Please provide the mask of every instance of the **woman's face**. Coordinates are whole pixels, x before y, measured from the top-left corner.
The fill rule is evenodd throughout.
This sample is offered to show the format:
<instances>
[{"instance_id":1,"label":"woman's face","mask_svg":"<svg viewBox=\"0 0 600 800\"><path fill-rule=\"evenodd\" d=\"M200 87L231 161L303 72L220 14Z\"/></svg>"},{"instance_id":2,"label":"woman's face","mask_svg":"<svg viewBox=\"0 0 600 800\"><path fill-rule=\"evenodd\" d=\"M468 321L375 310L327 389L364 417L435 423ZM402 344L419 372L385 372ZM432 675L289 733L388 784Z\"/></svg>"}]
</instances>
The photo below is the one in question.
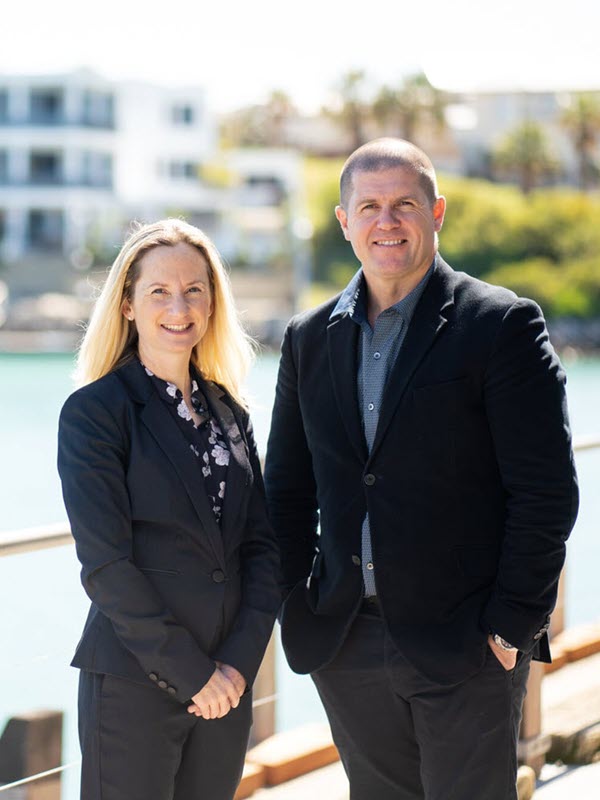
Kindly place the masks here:
<instances>
[{"instance_id":1,"label":"woman's face","mask_svg":"<svg viewBox=\"0 0 600 800\"><path fill-rule=\"evenodd\" d=\"M142 361L154 362L158 359L175 354L191 354L193 348L203 337L207 329L212 308L212 297L207 262L199 250L187 243L182 242L172 246L158 246L145 253L140 262L140 275L133 289L133 299L123 301L123 315L135 322L139 338L139 351Z\"/></svg>"}]
</instances>

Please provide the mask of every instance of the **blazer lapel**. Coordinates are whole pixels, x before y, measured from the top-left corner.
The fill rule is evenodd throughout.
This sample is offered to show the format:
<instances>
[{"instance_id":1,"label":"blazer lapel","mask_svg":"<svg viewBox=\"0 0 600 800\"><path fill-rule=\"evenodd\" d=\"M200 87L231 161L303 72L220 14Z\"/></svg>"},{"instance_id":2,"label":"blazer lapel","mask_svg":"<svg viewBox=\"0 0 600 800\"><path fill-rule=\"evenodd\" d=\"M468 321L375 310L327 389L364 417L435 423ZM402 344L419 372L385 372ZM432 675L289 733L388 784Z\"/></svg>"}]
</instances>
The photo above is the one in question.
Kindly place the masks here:
<instances>
[{"instance_id":1,"label":"blazer lapel","mask_svg":"<svg viewBox=\"0 0 600 800\"><path fill-rule=\"evenodd\" d=\"M165 410L163 401L153 389L141 414L142 420L165 453L187 492L210 542L221 567L225 568L222 536L204 487L196 457L178 428L176 422Z\"/></svg>"},{"instance_id":2,"label":"blazer lapel","mask_svg":"<svg viewBox=\"0 0 600 800\"><path fill-rule=\"evenodd\" d=\"M340 413L348 434L349 439L358 457L363 462L367 460L367 448L360 417L357 390L357 347L359 331L359 326L347 315L342 315L331 322L327 328L329 363L330 374Z\"/></svg>"},{"instance_id":3,"label":"blazer lapel","mask_svg":"<svg viewBox=\"0 0 600 800\"><path fill-rule=\"evenodd\" d=\"M392 368L385 388L382 406L375 438L370 455L371 459L384 439L388 427L414 373L445 325L453 302L452 271L438 255L434 270L416 308L404 341L397 358Z\"/></svg>"},{"instance_id":4,"label":"blazer lapel","mask_svg":"<svg viewBox=\"0 0 600 800\"><path fill-rule=\"evenodd\" d=\"M222 399L225 394L222 389L212 382L203 381L202 387L209 405L219 424L230 449L230 458L227 471L226 486L221 522L221 529L223 537L227 537L235 523L242 504L243 494L248 484L251 471L247 447L232 409Z\"/></svg>"}]
</instances>

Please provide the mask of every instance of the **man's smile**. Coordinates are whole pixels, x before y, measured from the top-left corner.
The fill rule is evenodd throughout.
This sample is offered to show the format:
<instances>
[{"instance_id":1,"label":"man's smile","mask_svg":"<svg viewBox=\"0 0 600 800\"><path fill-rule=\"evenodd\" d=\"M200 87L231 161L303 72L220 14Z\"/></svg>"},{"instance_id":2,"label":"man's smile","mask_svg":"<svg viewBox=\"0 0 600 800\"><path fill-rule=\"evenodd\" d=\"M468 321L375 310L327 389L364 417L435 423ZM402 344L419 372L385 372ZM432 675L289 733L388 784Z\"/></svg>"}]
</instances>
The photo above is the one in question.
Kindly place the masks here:
<instances>
[{"instance_id":1,"label":"man's smile","mask_svg":"<svg viewBox=\"0 0 600 800\"><path fill-rule=\"evenodd\" d=\"M388 247L402 245L408 241L405 239L394 239L392 240L376 240L374 243L375 245L380 246Z\"/></svg>"}]
</instances>

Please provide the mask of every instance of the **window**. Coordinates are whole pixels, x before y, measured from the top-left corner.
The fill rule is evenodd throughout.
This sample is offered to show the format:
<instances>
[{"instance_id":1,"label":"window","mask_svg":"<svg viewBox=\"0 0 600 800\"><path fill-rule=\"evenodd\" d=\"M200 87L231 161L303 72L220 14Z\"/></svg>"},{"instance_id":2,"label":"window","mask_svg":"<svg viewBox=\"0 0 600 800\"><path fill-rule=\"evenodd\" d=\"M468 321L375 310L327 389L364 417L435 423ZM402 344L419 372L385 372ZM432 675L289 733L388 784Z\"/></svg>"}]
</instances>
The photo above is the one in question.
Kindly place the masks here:
<instances>
[{"instance_id":1,"label":"window","mask_svg":"<svg viewBox=\"0 0 600 800\"><path fill-rule=\"evenodd\" d=\"M0 123L8 119L8 93L6 90L0 89Z\"/></svg>"},{"instance_id":2,"label":"window","mask_svg":"<svg viewBox=\"0 0 600 800\"><path fill-rule=\"evenodd\" d=\"M5 237L6 233L6 213L4 209L0 209L0 244L2 243Z\"/></svg>"},{"instance_id":3,"label":"window","mask_svg":"<svg viewBox=\"0 0 600 800\"><path fill-rule=\"evenodd\" d=\"M172 107L172 120L175 125L190 125L194 124L194 108L188 104L179 104Z\"/></svg>"},{"instance_id":4,"label":"window","mask_svg":"<svg viewBox=\"0 0 600 800\"><path fill-rule=\"evenodd\" d=\"M244 204L255 206L276 206L281 204L285 198L285 188L281 180L275 176L259 175L251 175L245 178L244 185L245 190L244 195L245 200Z\"/></svg>"},{"instance_id":5,"label":"window","mask_svg":"<svg viewBox=\"0 0 600 800\"><path fill-rule=\"evenodd\" d=\"M114 128L114 98L112 94L91 90L86 90L83 95L82 118L83 124L95 127L108 128Z\"/></svg>"},{"instance_id":6,"label":"window","mask_svg":"<svg viewBox=\"0 0 600 800\"><path fill-rule=\"evenodd\" d=\"M8 183L8 154L6 150L0 150L0 185Z\"/></svg>"},{"instance_id":7,"label":"window","mask_svg":"<svg viewBox=\"0 0 600 800\"><path fill-rule=\"evenodd\" d=\"M111 188L113 181L113 164L111 155L102 153L90 152L85 152L83 156L82 169L82 182L88 186L100 188Z\"/></svg>"},{"instance_id":8,"label":"window","mask_svg":"<svg viewBox=\"0 0 600 800\"><path fill-rule=\"evenodd\" d=\"M55 185L63 182L62 169L62 159L60 154L52 151L37 151L30 154L30 179L31 183L39 185Z\"/></svg>"},{"instance_id":9,"label":"window","mask_svg":"<svg viewBox=\"0 0 600 800\"><path fill-rule=\"evenodd\" d=\"M39 210L31 209L28 215L28 234L29 246L33 249L58 250L62 250L64 237L64 216L62 210Z\"/></svg>"},{"instance_id":10,"label":"window","mask_svg":"<svg viewBox=\"0 0 600 800\"><path fill-rule=\"evenodd\" d=\"M196 162L188 161L173 161L169 163L168 169L168 173L171 178L175 180L197 180L199 176L200 165Z\"/></svg>"},{"instance_id":11,"label":"window","mask_svg":"<svg viewBox=\"0 0 600 800\"><path fill-rule=\"evenodd\" d=\"M32 89L30 96L30 114L32 123L45 124L57 124L63 122L63 94L62 90L56 89Z\"/></svg>"}]
</instances>

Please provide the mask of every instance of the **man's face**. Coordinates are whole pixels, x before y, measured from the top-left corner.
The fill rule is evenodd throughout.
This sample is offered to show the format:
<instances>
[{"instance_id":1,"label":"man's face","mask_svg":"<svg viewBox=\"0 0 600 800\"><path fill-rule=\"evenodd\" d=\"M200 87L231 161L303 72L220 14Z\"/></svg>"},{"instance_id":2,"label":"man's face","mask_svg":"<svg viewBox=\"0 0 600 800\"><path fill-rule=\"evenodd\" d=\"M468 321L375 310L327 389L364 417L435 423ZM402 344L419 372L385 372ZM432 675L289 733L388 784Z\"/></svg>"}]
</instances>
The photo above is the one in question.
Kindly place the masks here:
<instances>
[{"instance_id":1,"label":"man's face","mask_svg":"<svg viewBox=\"0 0 600 800\"><path fill-rule=\"evenodd\" d=\"M416 285L432 263L437 247L436 235L443 223L445 208L445 198L439 197L432 206L420 182L419 174L407 167L396 167L373 172L360 171L354 174L352 189L346 208L336 207L336 215L346 238L351 243L356 256L361 263L367 281L388 282L406 281Z\"/></svg>"}]
</instances>

